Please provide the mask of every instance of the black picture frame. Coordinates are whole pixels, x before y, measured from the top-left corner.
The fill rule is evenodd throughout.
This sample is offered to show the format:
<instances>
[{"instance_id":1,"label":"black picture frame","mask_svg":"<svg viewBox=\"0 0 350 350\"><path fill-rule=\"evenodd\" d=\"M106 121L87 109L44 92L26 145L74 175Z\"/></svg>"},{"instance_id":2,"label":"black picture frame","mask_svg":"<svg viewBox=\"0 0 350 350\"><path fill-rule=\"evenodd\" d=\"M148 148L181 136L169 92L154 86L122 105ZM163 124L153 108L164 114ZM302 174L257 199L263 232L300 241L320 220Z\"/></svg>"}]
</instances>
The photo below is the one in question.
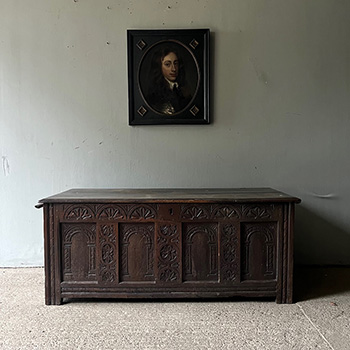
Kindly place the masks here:
<instances>
[{"instance_id":1,"label":"black picture frame","mask_svg":"<svg viewBox=\"0 0 350 350\"><path fill-rule=\"evenodd\" d=\"M127 30L128 60L129 123L129 125L189 124L209 124L209 51L210 29L180 29L178 30Z\"/></svg>"}]
</instances>

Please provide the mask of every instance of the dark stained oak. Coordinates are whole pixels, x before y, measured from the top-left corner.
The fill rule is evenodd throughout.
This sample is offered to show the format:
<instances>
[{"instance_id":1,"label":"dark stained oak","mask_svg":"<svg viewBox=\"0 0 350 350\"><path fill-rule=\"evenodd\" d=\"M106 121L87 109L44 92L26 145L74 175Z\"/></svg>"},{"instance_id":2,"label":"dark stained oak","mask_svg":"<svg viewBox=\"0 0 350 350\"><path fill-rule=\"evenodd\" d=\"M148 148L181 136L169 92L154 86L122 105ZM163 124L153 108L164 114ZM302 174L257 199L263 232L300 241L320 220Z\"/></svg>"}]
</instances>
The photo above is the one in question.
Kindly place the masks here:
<instances>
[{"instance_id":1,"label":"dark stained oak","mask_svg":"<svg viewBox=\"0 0 350 350\"><path fill-rule=\"evenodd\" d=\"M45 269L45 287L46 305L60 305L64 299L83 298L168 298L201 297L275 297L278 303L292 303L293 261L293 240L294 206L300 199L269 188L253 189L74 189L40 200L38 207L44 207Z\"/></svg>"},{"instance_id":2,"label":"dark stained oak","mask_svg":"<svg viewBox=\"0 0 350 350\"><path fill-rule=\"evenodd\" d=\"M218 189L72 189L50 197L40 200L39 203L63 203L67 202L74 203L90 203L106 201L114 203L137 202L173 202L177 201L192 202L199 202L203 201L208 202L276 202L293 202L297 203L301 200L270 188L254 188L224 189Z\"/></svg>"}]
</instances>

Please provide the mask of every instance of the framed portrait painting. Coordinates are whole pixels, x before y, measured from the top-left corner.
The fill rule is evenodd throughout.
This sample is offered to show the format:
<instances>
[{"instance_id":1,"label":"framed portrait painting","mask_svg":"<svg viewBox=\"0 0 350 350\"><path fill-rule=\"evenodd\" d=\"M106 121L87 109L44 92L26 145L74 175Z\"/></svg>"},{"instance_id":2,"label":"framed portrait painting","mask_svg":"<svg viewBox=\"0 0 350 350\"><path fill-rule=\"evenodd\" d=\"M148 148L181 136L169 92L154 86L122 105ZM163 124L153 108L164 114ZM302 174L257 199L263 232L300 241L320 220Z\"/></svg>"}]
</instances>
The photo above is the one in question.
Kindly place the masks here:
<instances>
[{"instance_id":1,"label":"framed portrait painting","mask_svg":"<svg viewBox=\"0 0 350 350\"><path fill-rule=\"evenodd\" d=\"M185 124L209 124L209 41L210 33L209 29L183 29L179 30L127 30L128 54L129 111L129 125Z\"/></svg>"}]
</instances>

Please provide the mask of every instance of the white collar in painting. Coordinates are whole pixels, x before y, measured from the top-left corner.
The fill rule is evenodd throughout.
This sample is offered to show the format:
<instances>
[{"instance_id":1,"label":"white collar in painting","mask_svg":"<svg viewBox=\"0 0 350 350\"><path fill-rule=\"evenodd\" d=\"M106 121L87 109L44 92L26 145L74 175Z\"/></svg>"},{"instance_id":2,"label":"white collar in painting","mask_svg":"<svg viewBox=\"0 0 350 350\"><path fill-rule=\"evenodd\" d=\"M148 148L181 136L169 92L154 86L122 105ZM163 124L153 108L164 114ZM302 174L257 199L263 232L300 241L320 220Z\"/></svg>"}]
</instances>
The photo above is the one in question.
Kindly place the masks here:
<instances>
[{"instance_id":1,"label":"white collar in painting","mask_svg":"<svg viewBox=\"0 0 350 350\"><path fill-rule=\"evenodd\" d=\"M164 77L165 79L169 84L170 89L173 90L173 89L175 85L177 89L179 86L177 82L173 82L169 80L165 77Z\"/></svg>"}]
</instances>

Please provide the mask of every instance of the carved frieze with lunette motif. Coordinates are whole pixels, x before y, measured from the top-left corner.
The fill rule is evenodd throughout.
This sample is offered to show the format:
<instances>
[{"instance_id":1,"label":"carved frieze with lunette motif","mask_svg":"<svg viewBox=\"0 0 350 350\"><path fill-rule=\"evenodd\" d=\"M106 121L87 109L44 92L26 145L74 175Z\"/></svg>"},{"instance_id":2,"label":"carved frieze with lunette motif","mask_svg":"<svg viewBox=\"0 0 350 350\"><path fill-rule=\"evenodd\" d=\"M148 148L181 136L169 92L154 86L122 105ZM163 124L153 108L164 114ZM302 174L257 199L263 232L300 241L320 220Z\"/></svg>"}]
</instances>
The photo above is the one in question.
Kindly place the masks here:
<instances>
[{"instance_id":1,"label":"carved frieze with lunette motif","mask_svg":"<svg viewBox=\"0 0 350 350\"><path fill-rule=\"evenodd\" d=\"M64 206L64 210L63 219L79 221L84 220L111 220L109 221L118 220L152 220L157 219L157 204L108 204L100 205L76 204L72 205Z\"/></svg>"}]
</instances>

